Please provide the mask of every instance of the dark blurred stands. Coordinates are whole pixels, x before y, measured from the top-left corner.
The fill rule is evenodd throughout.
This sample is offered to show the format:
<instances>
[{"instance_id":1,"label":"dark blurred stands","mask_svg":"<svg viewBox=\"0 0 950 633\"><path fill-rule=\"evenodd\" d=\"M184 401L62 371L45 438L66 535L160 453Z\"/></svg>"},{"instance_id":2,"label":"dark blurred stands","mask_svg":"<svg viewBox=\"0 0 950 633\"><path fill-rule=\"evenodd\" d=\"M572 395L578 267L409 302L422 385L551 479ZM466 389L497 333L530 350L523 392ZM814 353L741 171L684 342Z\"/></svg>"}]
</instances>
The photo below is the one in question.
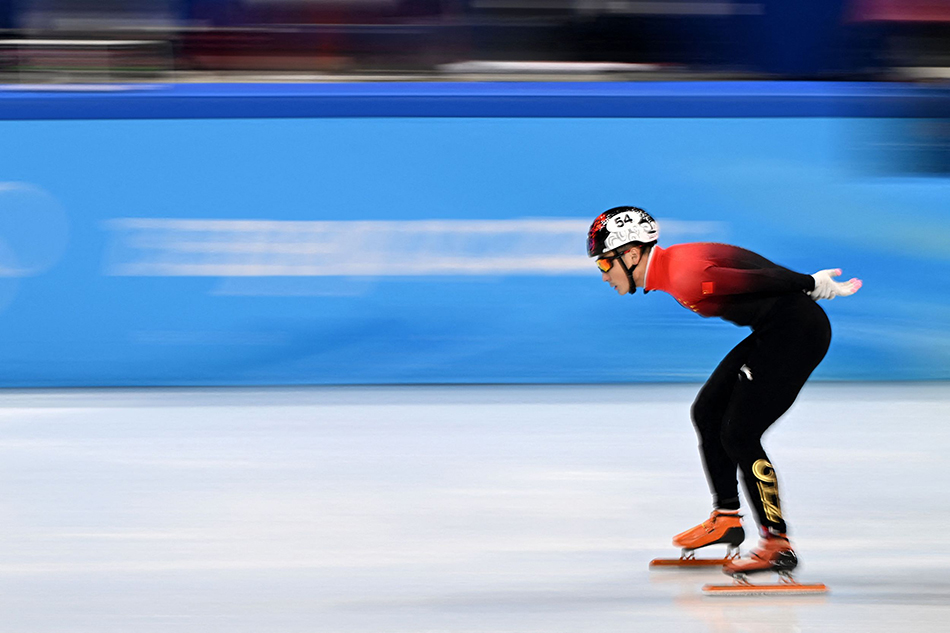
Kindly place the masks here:
<instances>
[{"instance_id":1,"label":"dark blurred stands","mask_svg":"<svg viewBox=\"0 0 950 633\"><path fill-rule=\"evenodd\" d=\"M861 42L860 49L867 52L869 65L898 72L900 77L920 79L950 79L950 0L855 0L851 5L848 19Z\"/></svg>"},{"instance_id":2,"label":"dark blurred stands","mask_svg":"<svg viewBox=\"0 0 950 633\"><path fill-rule=\"evenodd\" d=\"M205 78L297 74L382 75L431 77L462 73L511 73L512 62L559 62L563 65L523 65L524 72L582 70L586 67L563 64L610 63L611 72L647 77L677 75L804 78L891 78L895 69L930 69L931 76L950 64L950 0L595 0L9 0L0 3L0 71L8 82L39 77L74 78L85 75L109 79L174 79Z\"/></svg>"}]
</instances>

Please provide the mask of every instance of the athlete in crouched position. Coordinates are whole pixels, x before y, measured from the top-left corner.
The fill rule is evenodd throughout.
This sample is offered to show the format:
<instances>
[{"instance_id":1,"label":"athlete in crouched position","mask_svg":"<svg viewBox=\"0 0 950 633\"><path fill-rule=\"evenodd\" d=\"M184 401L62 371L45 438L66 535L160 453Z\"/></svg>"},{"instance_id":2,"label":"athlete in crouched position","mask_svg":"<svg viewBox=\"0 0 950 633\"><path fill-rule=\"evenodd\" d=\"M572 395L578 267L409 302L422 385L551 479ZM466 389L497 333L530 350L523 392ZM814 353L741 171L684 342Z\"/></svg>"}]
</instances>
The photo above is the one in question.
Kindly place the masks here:
<instances>
[{"instance_id":1,"label":"athlete in crouched position","mask_svg":"<svg viewBox=\"0 0 950 633\"><path fill-rule=\"evenodd\" d=\"M691 409L692 419L701 441L701 452L715 507L708 520L674 537L673 544L688 551L720 542L737 547L744 538L739 508L737 468L742 473L747 495L760 526L761 541L749 559L732 559L725 562L723 571L733 575L764 571L790 572L798 563L787 536L787 526L782 514L777 476L760 442L764 431L789 409L812 372L825 356L831 337L830 323L816 300L851 295L861 287L861 280L835 281L841 270L823 270L812 275L797 273L773 263L755 253L729 244L691 243L659 248L657 223L646 211L635 207L615 207L597 217L588 232L588 256L595 258L604 279L621 295L634 293L637 289L666 291L685 307L705 317L718 317L753 330L719 364L699 393Z\"/></svg>"}]
</instances>

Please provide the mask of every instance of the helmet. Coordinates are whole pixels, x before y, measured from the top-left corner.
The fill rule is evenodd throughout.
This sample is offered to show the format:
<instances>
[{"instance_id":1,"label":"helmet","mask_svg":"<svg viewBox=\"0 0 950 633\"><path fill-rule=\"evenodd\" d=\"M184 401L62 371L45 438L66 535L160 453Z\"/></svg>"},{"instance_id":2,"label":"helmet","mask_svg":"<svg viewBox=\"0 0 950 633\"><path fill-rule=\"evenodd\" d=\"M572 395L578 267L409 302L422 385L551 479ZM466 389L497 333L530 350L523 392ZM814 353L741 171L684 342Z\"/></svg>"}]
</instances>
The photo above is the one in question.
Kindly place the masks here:
<instances>
[{"instance_id":1,"label":"helmet","mask_svg":"<svg viewBox=\"0 0 950 633\"><path fill-rule=\"evenodd\" d=\"M636 207L622 206L607 210L596 218L590 228L588 236L587 249L588 257L599 257L603 254L626 245L649 244L657 242L658 238L658 227L656 221L644 210Z\"/></svg>"}]
</instances>

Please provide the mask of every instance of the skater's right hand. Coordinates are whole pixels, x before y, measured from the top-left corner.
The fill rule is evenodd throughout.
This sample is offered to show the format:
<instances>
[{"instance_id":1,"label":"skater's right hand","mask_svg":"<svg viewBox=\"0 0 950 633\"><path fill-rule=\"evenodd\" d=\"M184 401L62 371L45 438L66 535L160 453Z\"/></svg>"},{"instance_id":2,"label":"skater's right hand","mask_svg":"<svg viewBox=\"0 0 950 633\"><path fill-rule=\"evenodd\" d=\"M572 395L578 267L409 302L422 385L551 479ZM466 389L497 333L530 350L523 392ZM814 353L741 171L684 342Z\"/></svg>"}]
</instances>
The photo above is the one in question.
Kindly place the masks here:
<instances>
[{"instance_id":1,"label":"skater's right hand","mask_svg":"<svg viewBox=\"0 0 950 633\"><path fill-rule=\"evenodd\" d=\"M861 279L853 278L847 281L841 282L834 281L834 277L840 276L842 273L841 269L828 269L817 272L811 276L815 279L815 289L808 293L811 298L815 300L826 299L830 300L838 296L850 296L859 290L863 285Z\"/></svg>"}]
</instances>

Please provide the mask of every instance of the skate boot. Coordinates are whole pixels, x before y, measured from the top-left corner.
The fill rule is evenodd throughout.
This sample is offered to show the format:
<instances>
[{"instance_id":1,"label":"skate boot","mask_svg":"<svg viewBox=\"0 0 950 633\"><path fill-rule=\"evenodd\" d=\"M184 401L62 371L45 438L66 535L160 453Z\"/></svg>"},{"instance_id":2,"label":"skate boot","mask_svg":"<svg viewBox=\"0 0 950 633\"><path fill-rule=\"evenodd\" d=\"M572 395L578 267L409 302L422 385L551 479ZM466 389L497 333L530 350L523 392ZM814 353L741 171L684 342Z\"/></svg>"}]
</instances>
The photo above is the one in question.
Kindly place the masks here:
<instances>
[{"instance_id":1,"label":"skate boot","mask_svg":"<svg viewBox=\"0 0 950 633\"><path fill-rule=\"evenodd\" d=\"M738 511L714 510L708 519L701 524L674 537L673 544L681 549L681 556L677 559L660 558L652 560L649 567L674 567L681 568L721 566L727 562L738 558L738 547L743 541L745 536ZM722 558L696 558L694 550L719 543L727 545L726 555Z\"/></svg>"},{"instance_id":2,"label":"skate boot","mask_svg":"<svg viewBox=\"0 0 950 633\"><path fill-rule=\"evenodd\" d=\"M723 573L741 578L748 574L769 571L778 573L785 578L798 566L798 559L787 538L784 534L768 534L760 542L757 548L751 552L750 558L729 560L723 565Z\"/></svg>"},{"instance_id":3,"label":"skate boot","mask_svg":"<svg viewBox=\"0 0 950 633\"><path fill-rule=\"evenodd\" d=\"M735 559L724 562L723 572L733 577L733 583L729 585L718 585L710 584L703 587L704 594L718 596L804 594L825 594L829 589L822 583L801 584L792 577L792 572L798 565L797 557L784 534L767 533L748 559ZM778 583L754 584L747 579L747 574L755 573L769 571L779 574Z\"/></svg>"},{"instance_id":4,"label":"skate boot","mask_svg":"<svg viewBox=\"0 0 950 633\"><path fill-rule=\"evenodd\" d=\"M741 521L741 515L736 511L725 511L717 509L713 511L708 519L699 525L673 537L673 545L684 550L694 550L714 544L725 543L729 549L736 549L744 540L745 536Z\"/></svg>"}]
</instances>

